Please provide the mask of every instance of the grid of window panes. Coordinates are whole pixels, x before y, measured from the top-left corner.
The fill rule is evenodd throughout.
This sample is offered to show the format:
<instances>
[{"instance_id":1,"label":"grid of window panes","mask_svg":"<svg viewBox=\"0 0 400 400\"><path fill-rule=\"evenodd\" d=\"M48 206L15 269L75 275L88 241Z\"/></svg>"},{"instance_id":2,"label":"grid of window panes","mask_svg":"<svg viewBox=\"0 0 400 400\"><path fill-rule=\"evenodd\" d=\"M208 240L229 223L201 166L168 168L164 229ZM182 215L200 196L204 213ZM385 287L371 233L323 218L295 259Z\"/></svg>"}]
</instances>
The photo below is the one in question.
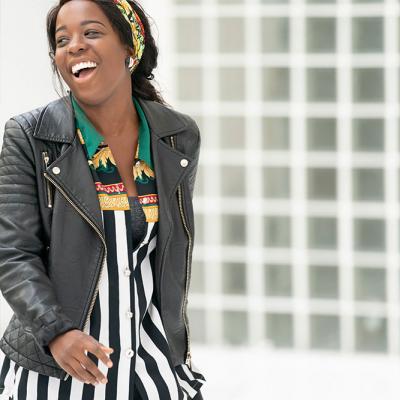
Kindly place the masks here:
<instances>
[{"instance_id":1,"label":"grid of window panes","mask_svg":"<svg viewBox=\"0 0 400 400\"><path fill-rule=\"evenodd\" d=\"M400 346L399 184L399 26L400 6L397 0L173 0L173 63L175 95L180 106L196 119L202 134L202 149L194 197L196 229L189 313L193 340L201 343L266 344L278 348L311 349L354 352L379 352L399 354Z\"/></svg>"}]
</instances>

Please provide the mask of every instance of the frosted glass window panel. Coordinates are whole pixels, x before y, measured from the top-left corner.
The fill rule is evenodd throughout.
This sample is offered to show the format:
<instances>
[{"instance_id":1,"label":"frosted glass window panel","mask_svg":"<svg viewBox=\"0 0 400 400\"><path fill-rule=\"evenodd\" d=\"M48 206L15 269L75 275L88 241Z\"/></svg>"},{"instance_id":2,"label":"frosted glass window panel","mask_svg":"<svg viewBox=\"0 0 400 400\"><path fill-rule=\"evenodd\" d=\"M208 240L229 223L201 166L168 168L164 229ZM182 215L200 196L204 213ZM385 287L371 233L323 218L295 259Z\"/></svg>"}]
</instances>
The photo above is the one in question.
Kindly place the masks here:
<instances>
[{"instance_id":1,"label":"frosted glass window panel","mask_svg":"<svg viewBox=\"0 0 400 400\"><path fill-rule=\"evenodd\" d=\"M244 246L246 241L246 223L245 216L241 215L227 214L222 214L221 219L222 217L222 244L229 245L237 245Z\"/></svg>"},{"instance_id":2,"label":"frosted glass window panel","mask_svg":"<svg viewBox=\"0 0 400 400\"><path fill-rule=\"evenodd\" d=\"M245 145L245 121L244 117L236 116L221 116L220 119L220 149L243 149Z\"/></svg>"},{"instance_id":3,"label":"frosted glass window panel","mask_svg":"<svg viewBox=\"0 0 400 400\"><path fill-rule=\"evenodd\" d=\"M206 319L205 310L191 308L189 305L188 310L188 316L190 327L191 337L194 343L202 343L202 344L206 343L206 325L207 327Z\"/></svg>"},{"instance_id":4,"label":"frosted glass window panel","mask_svg":"<svg viewBox=\"0 0 400 400\"><path fill-rule=\"evenodd\" d=\"M387 352L387 322L386 318L371 316L367 317L361 316L355 317L355 347L357 351L364 352Z\"/></svg>"},{"instance_id":5,"label":"frosted glass window panel","mask_svg":"<svg viewBox=\"0 0 400 400\"><path fill-rule=\"evenodd\" d=\"M382 268L354 268L354 287L355 299L361 301L374 301L381 302L386 301L386 271Z\"/></svg>"},{"instance_id":6,"label":"frosted glass window panel","mask_svg":"<svg viewBox=\"0 0 400 400\"><path fill-rule=\"evenodd\" d=\"M291 222L289 217L283 216L265 216L264 219L264 240L265 246L270 247L283 247L288 248L291 244Z\"/></svg>"},{"instance_id":7,"label":"frosted glass window panel","mask_svg":"<svg viewBox=\"0 0 400 400\"><path fill-rule=\"evenodd\" d=\"M353 199L357 201L384 201L384 174L382 169L376 168L354 168L353 171Z\"/></svg>"},{"instance_id":8,"label":"frosted glass window panel","mask_svg":"<svg viewBox=\"0 0 400 400\"><path fill-rule=\"evenodd\" d=\"M325 349L330 350L334 349L336 350L340 349L340 320L338 316L330 315L310 315L310 345L312 349Z\"/></svg>"},{"instance_id":9,"label":"frosted glass window panel","mask_svg":"<svg viewBox=\"0 0 400 400\"><path fill-rule=\"evenodd\" d=\"M353 51L355 53L361 53L382 52L384 48L383 35L383 19L380 17L352 17Z\"/></svg>"},{"instance_id":10,"label":"frosted glass window panel","mask_svg":"<svg viewBox=\"0 0 400 400\"><path fill-rule=\"evenodd\" d=\"M262 81L263 89L263 99L269 101L285 101L289 99L289 95L290 85L289 80L290 78L289 73L289 69L285 67L265 67L262 72L263 82Z\"/></svg>"},{"instance_id":11,"label":"frosted glass window panel","mask_svg":"<svg viewBox=\"0 0 400 400\"><path fill-rule=\"evenodd\" d=\"M198 67L179 67L175 70L177 71L177 76L178 96L180 100L189 101L200 101L202 98L202 82L203 76L202 69Z\"/></svg>"},{"instance_id":12,"label":"frosted glass window panel","mask_svg":"<svg viewBox=\"0 0 400 400\"><path fill-rule=\"evenodd\" d=\"M283 53L288 52L289 48L289 19L286 17L262 17L261 20L262 44L262 52L267 53Z\"/></svg>"},{"instance_id":13,"label":"frosted glass window panel","mask_svg":"<svg viewBox=\"0 0 400 400\"><path fill-rule=\"evenodd\" d=\"M383 69L379 68L353 68L353 102L380 102L384 101L384 74Z\"/></svg>"},{"instance_id":14,"label":"frosted glass window panel","mask_svg":"<svg viewBox=\"0 0 400 400\"><path fill-rule=\"evenodd\" d=\"M353 3L380 3L384 0L353 0Z\"/></svg>"},{"instance_id":15,"label":"frosted glass window panel","mask_svg":"<svg viewBox=\"0 0 400 400\"><path fill-rule=\"evenodd\" d=\"M190 291L196 293L204 293L205 291L205 275L204 266L203 262L197 260L193 260L192 264L191 273L190 287Z\"/></svg>"},{"instance_id":16,"label":"frosted glass window panel","mask_svg":"<svg viewBox=\"0 0 400 400\"><path fill-rule=\"evenodd\" d=\"M248 327L247 329L248 321L248 317L246 312L242 311L235 311L227 310L223 312L223 329L225 341L229 344L237 344L235 345L247 344L248 340Z\"/></svg>"},{"instance_id":17,"label":"frosted glass window panel","mask_svg":"<svg viewBox=\"0 0 400 400\"><path fill-rule=\"evenodd\" d=\"M202 41L201 18L195 17L178 17L175 22L176 32L176 48L178 52L185 53L200 53L202 49Z\"/></svg>"},{"instance_id":18,"label":"frosted glass window panel","mask_svg":"<svg viewBox=\"0 0 400 400\"><path fill-rule=\"evenodd\" d=\"M327 350L338 350L340 347L340 321L338 316L334 315L310 315L310 346L312 349Z\"/></svg>"},{"instance_id":19,"label":"frosted glass window panel","mask_svg":"<svg viewBox=\"0 0 400 400\"><path fill-rule=\"evenodd\" d=\"M264 196L268 198L289 198L290 194L290 171L288 167L263 167L264 192Z\"/></svg>"},{"instance_id":20,"label":"frosted glass window panel","mask_svg":"<svg viewBox=\"0 0 400 400\"><path fill-rule=\"evenodd\" d=\"M308 181L307 185L308 189L308 198L318 200L332 200L336 199L337 192L336 171L334 168L324 168L309 168L307 173Z\"/></svg>"},{"instance_id":21,"label":"frosted glass window panel","mask_svg":"<svg viewBox=\"0 0 400 400\"><path fill-rule=\"evenodd\" d=\"M336 151L337 142L336 127L337 129L336 119L330 118L308 118L306 127L307 131L307 144L308 150L315 151Z\"/></svg>"},{"instance_id":22,"label":"frosted glass window panel","mask_svg":"<svg viewBox=\"0 0 400 400\"><path fill-rule=\"evenodd\" d=\"M307 100L313 102L317 102L336 101L336 70L333 68L307 68Z\"/></svg>"},{"instance_id":23,"label":"frosted glass window panel","mask_svg":"<svg viewBox=\"0 0 400 400\"><path fill-rule=\"evenodd\" d=\"M196 234L194 240L196 244L204 244L204 217L203 215L196 212L195 214L194 212L195 224Z\"/></svg>"},{"instance_id":24,"label":"frosted glass window panel","mask_svg":"<svg viewBox=\"0 0 400 400\"><path fill-rule=\"evenodd\" d=\"M355 218L354 221L354 244L355 250L362 251L385 251L386 244L385 231L385 224L384 220L376 218Z\"/></svg>"},{"instance_id":25,"label":"frosted glass window panel","mask_svg":"<svg viewBox=\"0 0 400 400\"><path fill-rule=\"evenodd\" d=\"M234 196L243 197L245 194L245 167L241 166L223 165L221 168L221 194L224 196ZM212 173L212 171L209 172Z\"/></svg>"},{"instance_id":26,"label":"frosted glass window panel","mask_svg":"<svg viewBox=\"0 0 400 400\"><path fill-rule=\"evenodd\" d=\"M289 117L263 117L262 124L263 148L266 150L287 150L290 148L289 121Z\"/></svg>"},{"instance_id":27,"label":"frosted glass window panel","mask_svg":"<svg viewBox=\"0 0 400 400\"><path fill-rule=\"evenodd\" d=\"M283 313L267 313L265 316L266 334L267 338L275 348L289 348L293 347L293 317L291 314Z\"/></svg>"},{"instance_id":28,"label":"frosted glass window panel","mask_svg":"<svg viewBox=\"0 0 400 400\"><path fill-rule=\"evenodd\" d=\"M223 53L231 53L244 52L245 48L244 44L245 42L245 36L244 19L241 17L220 17L218 24L218 29L219 51Z\"/></svg>"},{"instance_id":29,"label":"frosted glass window panel","mask_svg":"<svg viewBox=\"0 0 400 400\"><path fill-rule=\"evenodd\" d=\"M337 223L336 218L326 217L309 217L308 220L308 244L309 248L320 249L336 249L337 245Z\"/></svg>"},{"instance_id":30,"label":"frosted glass window panel","mask_svg":"<svg viewBox=\"0 0 400 400\"><path fill-rule=\"evenodd\" d=\"M243 101L245 98L245 73L244 68L240 67L221 67L219 71L220 99L224 101Z\"/></svg>"},{"instance_id":31,"label":"frosted glass window panel","mask_svg":"<svg viewBox=\"0 0 400 400\"><path fill-rule=\"evenodd\" d=\"M218 3L221 4L239 4L243 3L243 0L218 0Z\"/></svg>"},{"instance_id":32,"label":"frosted glass window panel","mask_svg":"<svg viewBox=\"0 0 400 400\"><path fill-rule=\"evenodd\" d=\"M306 19L306 47L308 52L313 53L331 53L336 51L336 19L329 17L310 17Z\"/></svg>"},{"instance_id":33,"label":"frosted glass window panel","mask_svg":"<svg viewBox=\"0 0 400 400\"><path fill-rule=\"evenodd\" d=\"M265 278L265 294L272 297L273 296L290 297L292 294L292 287L291 266L284 264L270 264L264 266Z\"/></svg>"},{"instance_id":34,"label":"frosted glass window panel","mask_svg":"<svg viewBox=\"0 0 400 400\"><path fill-rule=\"evenodd\" d=\"M307 0L307 3L312 4L329 4L336 3L336 0Z\"/></svg>"},{"instance_id":35,"label":"frosted glass window panel","mask_svg":"<svg viewBox=\"0 0 400 400\"><path fill-rule=\"evenodd\" d=\"M223 293L228 294L246 294L246 267L244 263L227 263L222 264Z\"/></svg>"},{"instance_id":36,"label":"frosted glass window panel","mask_svg":"<svg viewBox=\"0 0 400 400\"><path fill-rule=\"evenodd\" d=\"M384 151L384 119L377 119L369 118L367 119L357 118L353 120L353 149L356 151Z\"/></svg>"},{"instance_id":37,"label":"frosted glass window panel","mask_svg":"<svg viewBox=\"0 0 400 400\"><path fill-rule=\"evenodd\" d=\"M309 268L309 283L310 297L318 299L337 299L339 295L339 269L334 266L325 266L311 265Z\"/></svg>"}]
</instances>

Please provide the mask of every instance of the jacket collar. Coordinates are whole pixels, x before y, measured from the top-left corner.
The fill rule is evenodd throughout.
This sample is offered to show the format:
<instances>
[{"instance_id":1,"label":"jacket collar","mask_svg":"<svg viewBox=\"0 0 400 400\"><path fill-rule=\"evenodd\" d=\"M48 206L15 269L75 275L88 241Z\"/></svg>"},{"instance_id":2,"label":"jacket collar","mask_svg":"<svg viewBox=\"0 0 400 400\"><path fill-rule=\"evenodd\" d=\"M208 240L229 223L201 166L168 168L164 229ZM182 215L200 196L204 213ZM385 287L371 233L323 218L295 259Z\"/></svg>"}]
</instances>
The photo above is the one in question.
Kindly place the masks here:
<instances>
[{"instance_id":1,"label":"jacket collar","mask_svg":"<svg viewBox=\"0 0 400 400\"><path fill-rule=\"evenodd\" d=\"M52 181L56 183L76 206L104 233L102 223L102 215L94 182L87 163L87 157L76 133L75 118L69 97L64 97L48 104L40 114L33 136L38 139L63 143L59 154L45 170ZM160 246L164 246L172 226L170 199L180 183L190 172L195 165L192 156L184 153L177 148L171 147L168 142L160 139L169 135L192 130L188 123L189 119L183 114L173 110L159 103L138 98L139 103L144 113L150 128L151 135L151 146L159 200L160 226ZM182 158L190 162L186 167L182 168Z\"/></svg>"},{"instance_id":2,"label":"jacket collar","mask_svg":"<svg viewBox=\"0 0 400 400\"><path fill-rule=\"evenodd\" d=\"M75 119L71 102L70 96L65 96L51 102L46 106L41 114L35 129L33 136L40 139L66 143L72 143L76 133L76 128ZM178 133L185 130L188 125L185 119L181 117L180 113L167 106L151 100L148 100L137 97L137 100L143 112L152 133L159 139L165 136Z\"/></svg>"}]
</instances>

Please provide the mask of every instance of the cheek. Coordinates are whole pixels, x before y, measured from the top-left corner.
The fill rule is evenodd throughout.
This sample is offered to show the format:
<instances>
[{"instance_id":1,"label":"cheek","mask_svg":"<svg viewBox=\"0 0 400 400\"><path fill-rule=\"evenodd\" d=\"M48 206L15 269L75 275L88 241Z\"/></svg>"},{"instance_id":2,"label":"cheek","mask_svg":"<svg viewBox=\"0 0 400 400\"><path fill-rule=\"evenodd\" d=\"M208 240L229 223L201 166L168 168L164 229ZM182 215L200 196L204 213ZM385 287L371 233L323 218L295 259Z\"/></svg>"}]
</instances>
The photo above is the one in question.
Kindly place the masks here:
<instances>
[{"instance_id":1,"label":"cheek","mask_svg":"<svg viewBox=\"0 0 400 400\"><path fill-rule=\"evenodd\" d=\"M55 54L55 64L59 72L62 77L66 82L71 79L71 75L69 73L67 65L64 56L62 55L63 54L59 52Z\"/></svg>"}]
</instances>

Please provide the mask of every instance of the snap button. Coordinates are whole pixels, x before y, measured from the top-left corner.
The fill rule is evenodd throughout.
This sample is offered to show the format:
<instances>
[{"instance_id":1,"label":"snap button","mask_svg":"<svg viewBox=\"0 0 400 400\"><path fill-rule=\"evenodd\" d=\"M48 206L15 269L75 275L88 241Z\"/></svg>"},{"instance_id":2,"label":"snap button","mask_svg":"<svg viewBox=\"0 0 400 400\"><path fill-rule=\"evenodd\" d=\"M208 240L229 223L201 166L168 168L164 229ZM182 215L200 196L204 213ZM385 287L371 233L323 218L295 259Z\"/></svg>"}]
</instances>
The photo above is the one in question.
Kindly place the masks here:
<instances>
[{"instance_id":1,"label":"snap button","mask_svg":"<svg viewBox=\"0 0 400 400\"><path fill-rule=\"evenodd\" d=\"M60 172L60 168L58 167L53 167L52 170L54 174L59 174Z\"/></svg>"},{"instance_id":2,"label":"snap button","mask_svg":"<svg viewBox=\"0 0 400 400\"><path fill-rule=\"evenodd\" d=\"M180 163L182 167L186 167L188 164L188 160L186 159L181 159Z\"/></svg>"},{"instance_id":3,"label":"snap button","mask_svg":"<svg viewBox=\"0 0 400 400\"><path fill-rule=\"evenodd\" d=\"M124 275L126 276L130 276L131 272L129 268L126 268L124 271Z\"/></svg>"},{"instance_id":4,"label":"snap button","mask_svg":"<svg viewBox=\"0 0 400 400\"><path fill-rule=\"evenodd\" d=\"M129 310L127 311L126 312L126 317L128 318L132 318L133 317L133 313Z\"/></svg>"},{"instance_id":5,"label":"snap button","mask_svg":"<svg viewBox=\"0 0 400 400\"><path fill-rule=\"evenodd\" d=\"M126 356L129 358L131 358L133 356L134 352L132 349L128 349L126 352Z\"/></svg>"}]
</instances>

